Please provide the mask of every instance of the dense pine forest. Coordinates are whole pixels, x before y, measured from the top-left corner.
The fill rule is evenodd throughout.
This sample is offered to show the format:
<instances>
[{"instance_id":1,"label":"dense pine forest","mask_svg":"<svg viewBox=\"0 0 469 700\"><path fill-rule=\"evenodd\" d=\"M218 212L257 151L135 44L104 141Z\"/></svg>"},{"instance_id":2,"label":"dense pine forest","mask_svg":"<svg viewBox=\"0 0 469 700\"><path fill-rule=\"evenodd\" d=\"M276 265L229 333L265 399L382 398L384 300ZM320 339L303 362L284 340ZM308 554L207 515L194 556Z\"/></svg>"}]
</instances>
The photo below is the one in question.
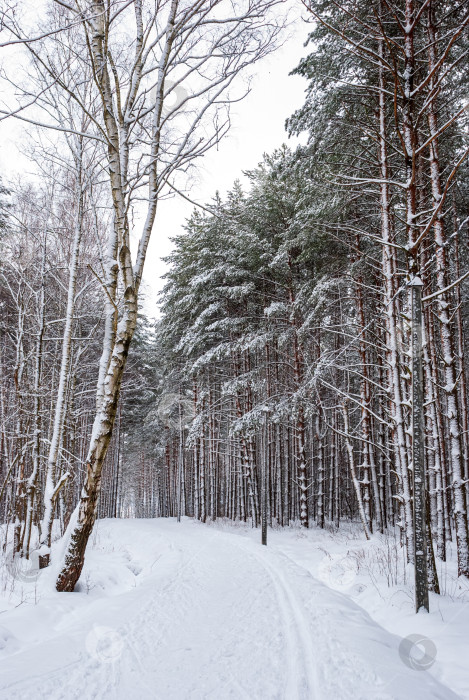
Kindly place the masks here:
<instances>
[{"instance_id":1,"label":"dense pine forest","mask_svg":"<svg viewBox=\"0 0 469 700\"><path fill-rule=\"evenodd\" d=\"M250 173L247 191L236 182L226 198L215 197L202 212L195 211L182 234L175 239L154 342L160 406L156 445L140 450L141 485L152 483L147 515L188 514L203 521L223 517L246 520L257 526L262 517L284 526L296 519L305 527L359 518L366 536L397 524L406 556L412 560L413 513L411 288L416 279L423 285L423 347L422 388L428 518L427 541L431 589L439 590L433 555L445 561L447 541L456 537L459 575L469 575L467 513L468 465L467 364L464 359L467 330L468 143L467 138L467 6L430 2L404 6L315 3L308 7L317 24L307 44L310 52L294 70L307 80L307 100L286 124L289 134L307 133L307 144L293 152L282 146ZM148 425L154 421L154 401L149 402ZM164 422L167 396L172 410Z\"/></svg>"}]
</instances>

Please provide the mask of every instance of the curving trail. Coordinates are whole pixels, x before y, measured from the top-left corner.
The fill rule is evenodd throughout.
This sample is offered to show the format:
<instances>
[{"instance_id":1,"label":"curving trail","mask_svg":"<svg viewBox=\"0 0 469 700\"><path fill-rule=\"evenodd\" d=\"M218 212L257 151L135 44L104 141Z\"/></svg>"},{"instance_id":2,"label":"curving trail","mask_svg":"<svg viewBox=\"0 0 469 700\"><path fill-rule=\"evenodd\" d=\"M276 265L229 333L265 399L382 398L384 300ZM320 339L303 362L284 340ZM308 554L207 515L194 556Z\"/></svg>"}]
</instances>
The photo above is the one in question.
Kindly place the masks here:
<instances>
[{"instance_id":1,"label":"curving trail","mask_svg":"<svg viewBox=\"0 0 469 700\"><path fill-rule=\"evenodd\" d=\"M0 615L1 628L11 632L10 640L0 651L0 699L33 700L223 700L228 699L271 700L452 700L458 697L426 672L411 671L400 660L397 649L400 640L374 623L365 612L339 593L328 588L278 549L264 548L248 536L187 521L159 520L151 521L105 521L100 524L96 547L87 561L82 593L50 594L47 580L41 581L43 596L37 605L26 605Z\"/></svg>"}]
</instances>

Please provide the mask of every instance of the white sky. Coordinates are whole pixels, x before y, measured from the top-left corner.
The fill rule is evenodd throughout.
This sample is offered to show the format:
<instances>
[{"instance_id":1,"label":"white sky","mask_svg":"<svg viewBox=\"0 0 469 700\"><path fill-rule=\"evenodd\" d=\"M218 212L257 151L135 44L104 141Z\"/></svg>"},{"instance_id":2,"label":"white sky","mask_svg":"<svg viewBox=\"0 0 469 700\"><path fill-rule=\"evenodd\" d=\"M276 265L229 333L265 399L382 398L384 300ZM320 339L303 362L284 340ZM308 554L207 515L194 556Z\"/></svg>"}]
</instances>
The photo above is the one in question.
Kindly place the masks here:
<instances>
[{"instance_id":1,"label":"white sky","mask_svg":"<svg viewBox=\"0 0 469 700\"><path fill-rule=\"evenodd\" d=\"M235 179L243 180L242 171L254 168L261 160L264 153L271 151L288 141L284 126L286 118L303 103L306 82L303 78L288 75L307 51L303 45L311 28L299 17L289 29L289 37L282 47L269 57L257 64L250 94L242 101L232 106L232 129L217 149L207 154L198 163L199 175L189 194L190 198L203 204L209 202L217 190L223 195L230 189ZM149 247L145 266L144 281L146 298L144 308L148 316L157 316L157 295L164 283L161 277L167 267L161 258L170 254L171 244L169 239L178 233L193 209L192 205L179 197L160 202L157 220ZM0 123L0 173L6 183L29 168L17 150L17 144L21 142L22 128L21 123L9 120ZM289 144L294 146L297 141L292 139ZM291 8L293 3L285 3Z\"/></svg>"}]
</instances>

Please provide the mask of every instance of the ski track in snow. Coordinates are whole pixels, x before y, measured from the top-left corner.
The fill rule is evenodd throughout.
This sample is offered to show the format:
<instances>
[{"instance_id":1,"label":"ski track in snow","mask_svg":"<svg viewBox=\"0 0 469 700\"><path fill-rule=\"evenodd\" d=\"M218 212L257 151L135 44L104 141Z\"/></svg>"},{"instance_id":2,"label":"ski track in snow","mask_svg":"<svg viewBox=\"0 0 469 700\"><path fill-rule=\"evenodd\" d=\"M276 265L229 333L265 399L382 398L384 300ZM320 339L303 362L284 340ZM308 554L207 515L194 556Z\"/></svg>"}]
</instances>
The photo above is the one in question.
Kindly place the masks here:
<instances>
[{"instance_id":1,"label":"ski track in snow","mask_svg":"<svg viewBox=\"0 0 469 700\"><path fill-rule=\"evenodd\" d=\"M459 697L428 673L408 669L400 660L397 649L400 640L376 624L363 610L339 593L328 588L276 547L263 547L245 536L186 521L178 524L171 520L105 522L100 524L104 536L112 538L133 584L104 590L106 595L53 594L36 605L5 612L0 618L1 626L15 631L15 643L0 651L0 699L23 700L274 700L452 700ZM90 635L110 631L109 657L94 653ZM101 559L94 553L89 572Z\"/></svg>"},{"instance_id":2,"label":"ski track in snow","mask_svg":"<svg viewBox=\"0 0 469 700\"><path fill-rule=\"evenodd\" d=\"M285 691L285 697L294 700L299 700L303 698L315 698L315 688L317 688L317 678L315 672L313 644L307 626L305 612L294 593L293 589L289 586L284 577L269 564L263 554L259 553L256 557L268 574L274 585L275 593L282 619L282 626L285 636L288 673ZM238 546L246 552L246 548L242 547L237 542ZM249 552L249 556L253 556L253 552Z\"/></svg>"}]
</instances>

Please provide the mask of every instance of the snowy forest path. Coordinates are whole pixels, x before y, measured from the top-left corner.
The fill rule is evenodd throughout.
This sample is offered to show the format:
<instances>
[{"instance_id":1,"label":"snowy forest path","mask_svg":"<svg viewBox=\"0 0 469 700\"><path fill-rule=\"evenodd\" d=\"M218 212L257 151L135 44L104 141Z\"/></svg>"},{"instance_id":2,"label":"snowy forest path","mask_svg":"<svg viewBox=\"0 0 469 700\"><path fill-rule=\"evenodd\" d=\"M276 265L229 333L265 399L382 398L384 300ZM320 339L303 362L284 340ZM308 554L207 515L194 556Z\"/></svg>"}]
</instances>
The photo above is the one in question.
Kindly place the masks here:
<instances>
[{"instance_id":1,"label":"snowy forest path","mask_svg":"<svg viewBox=\"0 0 469 700\"><path fill-rule=\"evenodd\" d=\"M263 548L256 540L257 533L186 521L162 520L100 521L94 546L89 554L79 593L51 594L41 574L38 604L4 612L0 619L5 648L0 648L0 700L92 700L242 700L405 700L451 700L458 697L428 674L408 669L398 656L399 639L385 631L348 598L324 585L282 551L278 544ZM46 627L46 637L37 634Z\"/></svg>"}]
</instances>

